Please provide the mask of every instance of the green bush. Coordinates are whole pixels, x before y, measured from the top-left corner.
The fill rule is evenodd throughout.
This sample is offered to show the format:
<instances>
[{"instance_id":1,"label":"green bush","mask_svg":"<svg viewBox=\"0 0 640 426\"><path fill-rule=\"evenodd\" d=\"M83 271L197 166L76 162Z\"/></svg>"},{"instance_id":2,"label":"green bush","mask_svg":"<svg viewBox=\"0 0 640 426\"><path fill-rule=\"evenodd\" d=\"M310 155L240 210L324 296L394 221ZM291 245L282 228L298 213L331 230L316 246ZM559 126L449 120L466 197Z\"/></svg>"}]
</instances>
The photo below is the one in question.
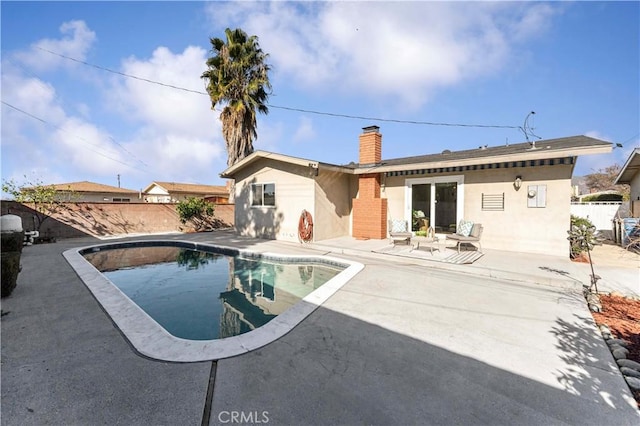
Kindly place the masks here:
<instances>
[{"instance_id":1,"label":"green bush","mask_svg":"<svg viewBox=\"0 0 640 426\"><path fill-rule=\"evenodd\" d=\"M570 254L571 258L576 258L582 253L588 250L592 250L594 245L600 243L600 242L596 235L596 228L589 219L571 215L570 231L567 231L569 235L567 239L570 241Z\"/></svg>"},{"instance_id":2,"label":"green bush","mask_svg":"<svg viewBox=\"0 0 640 426\"><path fill-rule=\"evenodd\" d=\"M201 198L194 197L191 197L179 202L176 207L181 223L185 225L188 221L192 223L196 231L202 231L212 228L212 223L214 211L214 205L211 203Z\"/></svg>"},{"instance_id":3,"label":"green bush","mask_svg":"<svg viewBox=\"0 0 640 426\"><path fill-rule=\"evenodd\" d=\"M595 202L618 201L623 201L623 194L606 193L604 194L595 194L590 196L586 196L582 198L582 202Z\"/></svg>"}]
</instances>

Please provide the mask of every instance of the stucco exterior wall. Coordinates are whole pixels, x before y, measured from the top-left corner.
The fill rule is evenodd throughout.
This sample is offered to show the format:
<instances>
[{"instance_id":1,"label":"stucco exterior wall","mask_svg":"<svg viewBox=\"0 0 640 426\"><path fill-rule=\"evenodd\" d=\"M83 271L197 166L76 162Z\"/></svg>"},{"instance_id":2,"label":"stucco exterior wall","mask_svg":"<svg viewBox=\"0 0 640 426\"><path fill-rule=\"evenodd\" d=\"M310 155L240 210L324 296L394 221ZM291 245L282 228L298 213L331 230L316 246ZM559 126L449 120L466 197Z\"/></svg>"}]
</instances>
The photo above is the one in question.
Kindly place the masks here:
<instances>
[{"instance_id":1,"label":"stucco exterior wall","mask_svg":"<svg viewBox=\"0 0 640 426\"><path fill-rule=\"evenodd\" d=\"M237 232L241 235L255 237L298 242L298 222L303 209L315 214L315 201L314 194L315 182L310 168L284 163L269 159L262 159L242 169L242 174L235 176L235 224ZM251 185L260 183L275 183L275 207L257 207L251 206ZM315 223L316 217L313 217Z\"/></svg>"},{"instance_id":2,"label":"stucco exterior wall","mask_svg":"<svg viewBox=\"0 0 640 426\"><path fill-rule=\"evenodd\" d=\"M572 166L557 165L517 169L503 169L480 171L465 176L465 219L483 224L484 230L482 238L483 247L504 250L537 253L567 257L569 253L569 244L566 238L570 223L570 202ZM532 185L546 185L546 198L545 207L528 207L528 188ZM482 210L482 194L499 194L504 192L504 211L490 211ZM516 175L521 175L523 180L521 189L516 191L513 185Z\"/></svg>"},{"instance_id":3,"label":"stucco exterior wall","mask_svg":"<svg viewBox=\"0 0 640 426\"><path fill-rule=\"evenodd\" d=\"M630 182L630 197L632 213L633 217L640 217L640 172L636 172Z\"/></svg>"},{"instance_id":4,"label":"stucco exterior wall","mask_svg":"<svg viewBox=\"0 0 640 426\"><path fill-rule=\"evenodd\" d=\"M298 242L298 223L303 209L311 213L313 221L313 240L318 241L337 237L350 235L352 200L357 190L357 178L346 174L320 169L317 177L314 170L308 167L285 163L271 159L262 159L242 169L242 173L236 176L235 195L235 225L239 235ZM274 183L275 187L276 207L251 207L251 185L258 183Z\"/></svg>"},{"instance_id":5,"label":"stucco exterior wall","mask_svg":"<svg viewBox=\"0 0 640 426\"><path fill-rule=\"evenodd\" d=\"M387 216L389 220L400 219L410 220L410 217L406 217L405 206L405 184L406 176L394 176L392 177L383 177L382 181L381 196L388 199L388 209ZM406 203L410 203L409 199Z\"/></svg>"},{"instance_id":6,"label":"stucco exterior wall","mask_svg":"<svg viewBox=\"0 0 640 426\"><path fill-rule=\"evenodd\" d=\"M567 257L569 252L569 246L566 238L570 223L571 165L549 166L484 170L464 173L463 192L464 219L483 224L482 247L491 249L539 253ZM411 220L408 211L411 201L405 199L405 185L407 179L414 179L422 176L413 175L385 177L382 196L388 198L388 218ZM527 190L530 185L546 185L546 207L533 208L528 206ZM482 193L496 195L504 193L504 210L499 211L482 210ZM523 182L519 191L515 190L513 183L517 175L522 176ZM456 176L461 174L452 172L449 176ZM438 177L448 176L439 174Z\"/></svg>"},{"instance_id":7,"label":"stucco exterior wall","mask_svg":"<svg viewBox=\"0 0 640 426\"><path fill-rule=\"evenodd\" d=\"M315 179L316 191L315 191L314 232L314 241L319 241L327 239L350 235L351 200L355 197L357 182L357 178L353 176L324 170L320 170L319 174Z\"/></svg>"},{"instance_id":8,"label":"stucco exterior wall","mask_svg":"<svg viewBox=\"0 0 640 426\"><path fill-rule=\"evenodd\" d=\"M49 218L45 219L40 229L40 234L44 237L69 238L87 236L103 237L117 235L174 232L187 232L191 230L191 226L181 224L176 209L176 204L144 203L92 203L83 202L79 203L65 203L56 211L52 213ZM27 203L23 204L12 201L1 201L1 214L14 214L20 216L23 222L23 228L30 231L35 229L33 204ZM234 206L230 204L215 205L214 217L228 226L233 226L233 212Z\"/></svg>"},{"instance_id":9,"label":"stucco exterior wall","mask_svg":"<svg viewBox=\"0 0 640 426\"><path fill-rule=\"evenodd\" d=\"M129 199L125 202L131 202L133 203L141 201L137 192L133 193L116 193L112 192L96 193L74 192L76 193L61 193L56 195L56 200L63 202L93 202L97 203L106 202L114 202L114 199Z\"/></svg>"}]
</instances>

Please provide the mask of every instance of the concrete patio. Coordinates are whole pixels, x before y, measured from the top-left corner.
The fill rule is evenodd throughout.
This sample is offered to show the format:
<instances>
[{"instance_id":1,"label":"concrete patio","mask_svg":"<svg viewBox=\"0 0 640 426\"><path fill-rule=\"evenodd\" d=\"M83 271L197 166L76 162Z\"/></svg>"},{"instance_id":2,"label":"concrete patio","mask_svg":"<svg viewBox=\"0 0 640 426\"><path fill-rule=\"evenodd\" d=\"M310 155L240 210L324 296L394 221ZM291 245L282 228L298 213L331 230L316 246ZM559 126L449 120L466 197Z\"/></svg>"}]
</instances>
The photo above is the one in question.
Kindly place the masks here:
<instances>
[{"instance_id":1,"label":"concrete patio","mask_svg":"<svg viewBox=\"0 0 640 426\"><path fill-rule=\"evenodd\" d=\"M145 425L261 423L293 425L310 424L595 424L639 424L640 415L624 380L591 317L580 291L589 281L590 267L561 258L484 250L484 256L469 265L450 264L422 258L373 253L389 242L342 239L306 245L240 238L228 232L165 235L162 239L201 241L264 252L288 254L328 254L362 262L366 268L286 336L252 353L216 361L189 363L158 362L136 353L60 254L68 249L102 242L89 238L25 247L18 284L12 296L2 300L2 423L8 425L54 424L77 425L110 424ZM593 254L601 290L640 295L638 255L604 250ZM159 239L159 236L140 236L127 239Z\"/></svg>"}]
</instances>

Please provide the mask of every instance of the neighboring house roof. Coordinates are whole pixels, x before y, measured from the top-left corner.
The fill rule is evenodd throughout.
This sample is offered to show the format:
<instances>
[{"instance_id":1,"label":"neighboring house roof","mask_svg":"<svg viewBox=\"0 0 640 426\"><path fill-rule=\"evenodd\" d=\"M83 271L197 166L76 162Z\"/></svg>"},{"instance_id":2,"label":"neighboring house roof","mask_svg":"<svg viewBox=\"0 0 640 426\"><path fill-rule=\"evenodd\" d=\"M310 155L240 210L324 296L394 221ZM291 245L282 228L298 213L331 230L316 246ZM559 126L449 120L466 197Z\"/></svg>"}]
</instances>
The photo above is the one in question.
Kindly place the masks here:
<instances>
[{"instance_id":1,"label":"neighboring house roof","mask_svg":"<svg viewBox=\"0 0 640 426\"><path fill-rule=\"evenodd\" d=\"M630 184L632 180L636 173L640 172L640 148L636 148L631 154L628 159L624 166L623 166L613 184Z\"/></svg>"},{"instance_id":2,"label":"neighboring house roof","mask_svg":"<svg viewBox=\"0 0 640 426\"><path fill-rule=\"evenodd\" d=\"M82 181L78 182L55 184L51 185L58 191L68 191L82 193L116 193L120 194L129 193L138 195L138 191L124 188L107 185L86 181Z\"/></svg>"},{"instance_id":3,"label":"neighboring house roof","mask_svg":"<svg viewBox=\"0 0 640 426\"><path fill-rule=\"evenodd\" d=\"M452 151L446 150L441 153L383 160L377 164L358 164L352 163L342 166L262 151L257 151L222 172L221 177L231 177L239 170L251 163L261 158L271 158L276 160L305 166L334 169L345 173L360 174L375 172L388 172L399 171L416 168L440 168L458 166L488 164L498 162L538 160L589 154L609 153L613 144L601 140L585 136L573 136L569 137L535 141L535 145L528 142L494 147L480 147L475 149L459 151Z\"/></svg>"},{"instance_id":4,"label":"neighboring house roof","mask_svg":"<svg viewBox=\"0 0 640 426\"><path fill-rule=\"evenodd\" d=\"M141 192L146 193L149 191L155 186L159 187L169 193L185 193L192 194L215 195L229 195L229 189L225 186L205 185L197 184L154 181Z\"/></svg>"}]
</instances>

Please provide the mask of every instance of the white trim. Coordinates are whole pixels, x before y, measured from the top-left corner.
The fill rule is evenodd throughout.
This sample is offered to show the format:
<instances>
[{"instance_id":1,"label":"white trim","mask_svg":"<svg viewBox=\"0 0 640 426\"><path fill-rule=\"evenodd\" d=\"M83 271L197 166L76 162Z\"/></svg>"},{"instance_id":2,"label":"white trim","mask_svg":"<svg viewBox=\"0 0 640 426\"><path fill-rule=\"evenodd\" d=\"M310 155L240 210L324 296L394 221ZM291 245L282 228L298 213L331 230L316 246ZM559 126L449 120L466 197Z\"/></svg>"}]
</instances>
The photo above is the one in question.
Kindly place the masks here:
<instances>
[{"instance_id":1,"label":"white trim","mask_svg":"<svg viewBox=\"0 0 640 426\"><path fill-rule=\"evenodd\" d=\"M276 189L277 185L273 180L268 182L254 182L250 184L251 186L250 199L250 203L249 208L276 208L277 204L277 199L276 201L277 193ZM264 185L274 185L274 205L264 205ZM256 185L261 185L263 189L262 190L262 205L253 205L253 187Z\"/></svg>"},{"instance_id":2,"label":"white trim","mask_svg":"<svg viewBox=\"0 0 640 426\"><path fill-rule=\"evenodd\" d=\"M412 193L412 186L420 184L431 184L431 191L430 210L431 212L430 223L435 223L435 183L457 183L456 222L457 223L464 218L464 175L449 175L447 176L437 176L425 178L411 178L405 179L404 214L406 220L410 223L412 222L412 213L411 209Z\"/></svg>"}]
</instances>

